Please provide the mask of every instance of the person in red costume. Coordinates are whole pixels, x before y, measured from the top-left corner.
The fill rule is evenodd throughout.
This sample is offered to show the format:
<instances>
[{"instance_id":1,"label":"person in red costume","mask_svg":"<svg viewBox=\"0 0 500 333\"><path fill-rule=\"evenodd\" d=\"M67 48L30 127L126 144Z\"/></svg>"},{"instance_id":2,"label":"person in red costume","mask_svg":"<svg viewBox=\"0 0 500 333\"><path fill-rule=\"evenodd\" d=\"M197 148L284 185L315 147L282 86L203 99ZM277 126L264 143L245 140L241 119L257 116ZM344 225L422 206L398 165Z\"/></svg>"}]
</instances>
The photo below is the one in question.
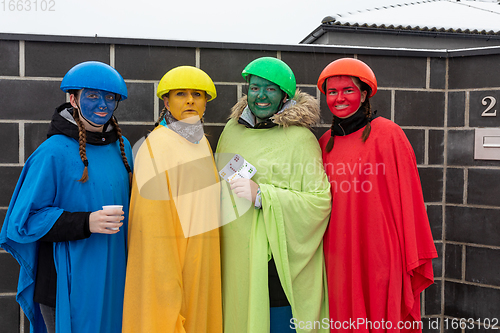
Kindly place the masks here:
<instances>
[{"instance_id":1,"label":"person in red costume","mask_svg":"<svg viewBox=\"0 0 500 333\"><path fill-rule=\"evenodd\" d=\"M332 198L332 214L324 239L324 246L329 294L330 323L331 331L353 332L420 332L422 328L420 306L420 293L433 282L432 258L437 257L424 204L422 190L414 152L402 129L390 120L375 116L371 109L369 99L377 92L377 81L373 72L364 62L351 58L343 58L330 63L320 75L317 86L326 97L327 104L334 116L332 127L319 140L323 155L323 163L331 184Z\"/></svg>"}]
</instances>

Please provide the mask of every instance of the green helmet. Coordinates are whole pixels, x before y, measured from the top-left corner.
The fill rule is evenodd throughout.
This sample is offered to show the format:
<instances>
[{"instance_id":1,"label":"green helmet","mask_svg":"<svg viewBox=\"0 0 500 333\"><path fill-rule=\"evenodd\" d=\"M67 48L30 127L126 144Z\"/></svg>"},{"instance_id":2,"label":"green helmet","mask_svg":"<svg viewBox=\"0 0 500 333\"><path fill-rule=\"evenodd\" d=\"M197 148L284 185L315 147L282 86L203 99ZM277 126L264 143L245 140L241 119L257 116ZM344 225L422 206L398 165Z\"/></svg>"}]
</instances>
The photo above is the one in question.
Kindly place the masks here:
<instances>
[{"instance_id":1,"label":"green helmet","mask_svg":"<svg viewBox=\"0 0 500 333\"><path fill-rule=\"evenodd\" d=\"M272 82L277 85L287 94L289 98L293 98L296 90L296 80L293 72L287 64L277 58L269 57L262 57L257 59L256 59L249 63L242 72L243 77L248 83L249 75L256 75Z\"/></svg>"}]
</instances>

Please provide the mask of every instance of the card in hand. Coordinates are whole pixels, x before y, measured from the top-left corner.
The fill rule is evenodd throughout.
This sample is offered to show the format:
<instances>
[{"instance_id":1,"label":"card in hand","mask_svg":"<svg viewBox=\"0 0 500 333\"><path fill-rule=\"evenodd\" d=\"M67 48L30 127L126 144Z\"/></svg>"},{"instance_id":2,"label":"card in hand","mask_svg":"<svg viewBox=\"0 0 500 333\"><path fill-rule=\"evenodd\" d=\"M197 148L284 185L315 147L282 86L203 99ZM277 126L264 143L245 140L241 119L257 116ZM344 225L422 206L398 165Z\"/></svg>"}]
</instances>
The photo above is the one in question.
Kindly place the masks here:
<instances>
[{"instance_id":1,"label":"card in hand","mask_svg":"<svg viewBox=\"0 0 500 333\"><path fill-rule=\"evenodd\" d=\"M225 180L229 182L235 179L243 178L250 179L254 176L257 171L257 169L243 158L241 155L237 154L233 156L233 157L219 173Z\"/></svg>"}]
</instances>

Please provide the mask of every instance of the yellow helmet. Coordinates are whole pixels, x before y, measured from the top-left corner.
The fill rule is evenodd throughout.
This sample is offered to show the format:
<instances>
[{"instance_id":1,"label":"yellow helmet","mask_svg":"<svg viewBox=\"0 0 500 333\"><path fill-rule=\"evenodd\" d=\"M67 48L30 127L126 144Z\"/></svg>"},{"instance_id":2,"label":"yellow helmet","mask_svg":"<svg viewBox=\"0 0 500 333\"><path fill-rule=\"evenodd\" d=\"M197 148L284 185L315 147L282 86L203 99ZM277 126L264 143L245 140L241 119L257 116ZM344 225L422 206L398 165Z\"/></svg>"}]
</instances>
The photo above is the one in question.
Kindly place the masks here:
<instances>
[{"instance_id":1,"label":"yellow helmet","mask_svg":"<svg viewBox=\"0 0 500 333\"><path fill-rule=\"evenodd\" d=\"M212 80L205 72L198 68L190 66L180 66L172 69L163 76L159 83L157 91L157 95L160 99L171 90L182 89L192 89L205 91L209 96L208 102L215 99L217 95L215 86Z\"/></svg>"}]
</instances>

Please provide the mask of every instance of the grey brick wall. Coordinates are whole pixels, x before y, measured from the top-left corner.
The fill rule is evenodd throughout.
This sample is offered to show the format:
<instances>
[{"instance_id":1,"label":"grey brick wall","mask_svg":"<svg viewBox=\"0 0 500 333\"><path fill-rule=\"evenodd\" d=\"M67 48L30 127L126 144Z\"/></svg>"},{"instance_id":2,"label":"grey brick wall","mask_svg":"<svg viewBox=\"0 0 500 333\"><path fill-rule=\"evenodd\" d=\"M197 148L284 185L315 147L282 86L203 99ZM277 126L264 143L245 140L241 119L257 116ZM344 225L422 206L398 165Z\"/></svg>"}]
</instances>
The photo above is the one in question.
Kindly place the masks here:
<instances>
[{"instance_id":1,"label":"grey brick wall","mask_svg":"<svg viewBox=\"0 0 500 333\"><path fill-rule=\"evenodd\" d=\"M497 275L500 259L500 161L475 161L473 155L474 127L494 127L500 125L500 117L481 117L483 106L480 101L486 96L500 96L500 70L497 65L500 54L456 56L435 52L411 52L357 48L344 49L336 47L269 45L63 37L0 35L0 226L3 221L16 182L26 159L44 139L54 108L66 100L66 96L58 88L63 76L74 65L85 60L99 60L114 66L125 78L129 91L129 99L121 104L116 114L124 134L133 144L151 129L163 104L155 95L158 82L166 71L180 65L198 66L212 76L218 91L218 98L207 105L206 130L214 149L233 104L246 92L247 87L240 74L246 64L257 57L274 56L283 59L295 71L299 88L318 98L322 112L321 123L313 132L319 137L328 129L332 118L324 98L316 88L316 81L321 71L329 62L344 56L355 56L369 64L376 74L380 90L371 102L379 115L393 120L403 128L415 151L432 232L440 256L434 261L435 283L424 292L422 299L425 332L452 331L452 318L473 318L487 324L484 318L500 318L500 280ZM15 260L4 251L0 249L0 322L2 332L28 332L29 325L16 302L15 297L19 267ZM480 329L476 321L474 331Z\"/></svg>"}]
</instances>

